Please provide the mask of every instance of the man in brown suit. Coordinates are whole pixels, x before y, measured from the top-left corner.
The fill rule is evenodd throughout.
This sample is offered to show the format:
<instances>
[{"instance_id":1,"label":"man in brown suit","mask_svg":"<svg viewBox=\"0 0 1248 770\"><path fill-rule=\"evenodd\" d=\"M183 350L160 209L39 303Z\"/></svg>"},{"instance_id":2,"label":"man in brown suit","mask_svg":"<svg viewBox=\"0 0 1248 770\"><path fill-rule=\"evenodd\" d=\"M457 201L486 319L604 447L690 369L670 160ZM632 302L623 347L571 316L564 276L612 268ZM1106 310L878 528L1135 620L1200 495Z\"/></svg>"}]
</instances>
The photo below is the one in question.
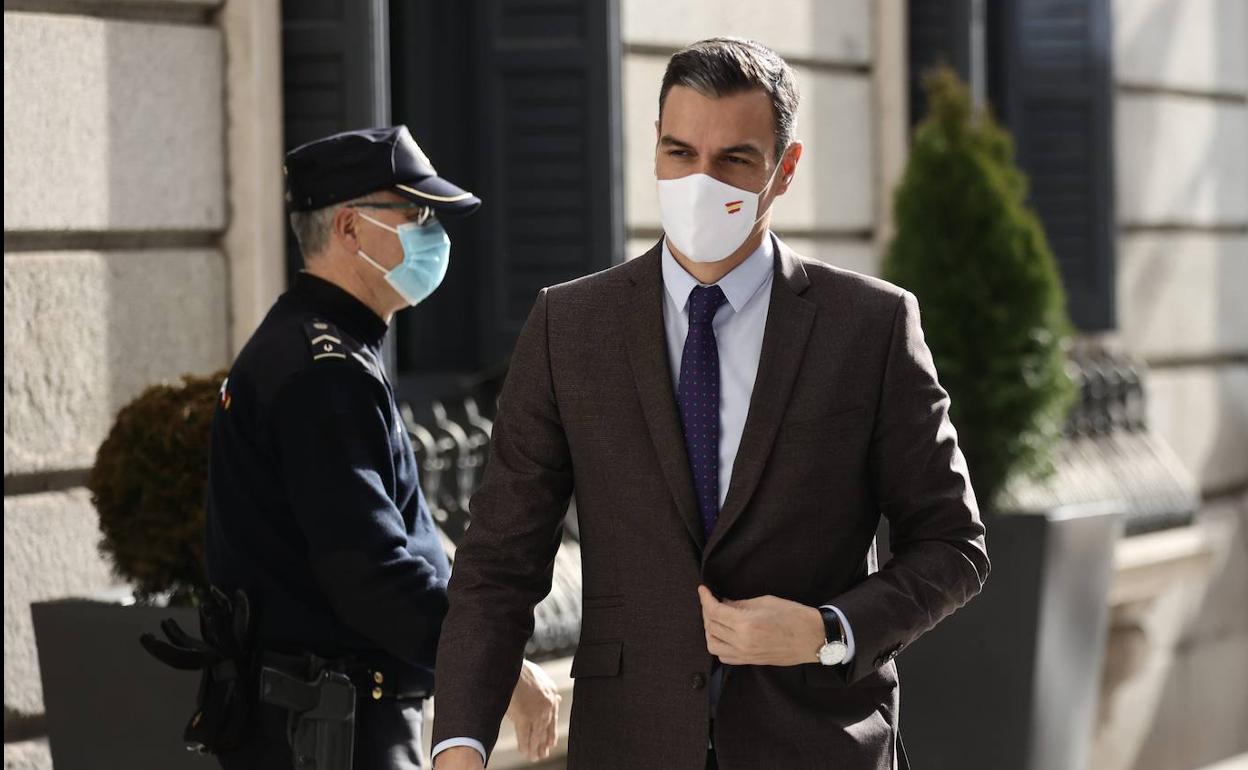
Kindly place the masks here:
<instances>
[{"instance_id":1,"label":"man in brown suit","mask_svg":"<svg viewBox=\"0 0 1248 770\"><path fill-rule=\"evenodd\" d=\"M637 260L541 292L519 339L502 396L484 482L472 502L472 525L458 551L437 661L436 769L480 768L494 744L533 624L532 608L548 591L569 496L576 495L583 558L584 606L570 729L570 769L828 768L874 770L906 765L898 744L897 653L977 593L990 570L977 506L912 295L888 283L800 257L769 232L770 206L790 186L803 150L792 134L798 97L790 68L773 52L754 42L715 38L673 55L661 88L655 164L665 238ZM877 571L873 541L881 513L890 521L893 559Z\"/></svg>"}]
</instances>

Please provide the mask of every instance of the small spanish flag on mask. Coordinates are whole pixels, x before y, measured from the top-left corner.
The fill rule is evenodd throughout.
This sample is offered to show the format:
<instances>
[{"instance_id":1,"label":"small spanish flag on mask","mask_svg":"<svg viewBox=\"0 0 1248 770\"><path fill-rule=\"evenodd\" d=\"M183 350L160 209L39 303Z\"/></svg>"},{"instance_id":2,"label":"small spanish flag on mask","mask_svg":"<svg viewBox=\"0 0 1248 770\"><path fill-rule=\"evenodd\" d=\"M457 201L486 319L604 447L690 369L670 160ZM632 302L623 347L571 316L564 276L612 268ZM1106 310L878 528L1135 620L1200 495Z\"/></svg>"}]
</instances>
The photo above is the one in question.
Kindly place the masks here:
<instances>
[{"instance_id":1,"label":"small spanish flag on mask","mask_svg":"<svg viewBox=\"0 0 1248 770\"><path fill-rule=\"evenodd\" d=\"M728 214L733 214L738 213L741 209L743 201L738 200L725 203L725 208Z\"/></svg>"}]
</instances>

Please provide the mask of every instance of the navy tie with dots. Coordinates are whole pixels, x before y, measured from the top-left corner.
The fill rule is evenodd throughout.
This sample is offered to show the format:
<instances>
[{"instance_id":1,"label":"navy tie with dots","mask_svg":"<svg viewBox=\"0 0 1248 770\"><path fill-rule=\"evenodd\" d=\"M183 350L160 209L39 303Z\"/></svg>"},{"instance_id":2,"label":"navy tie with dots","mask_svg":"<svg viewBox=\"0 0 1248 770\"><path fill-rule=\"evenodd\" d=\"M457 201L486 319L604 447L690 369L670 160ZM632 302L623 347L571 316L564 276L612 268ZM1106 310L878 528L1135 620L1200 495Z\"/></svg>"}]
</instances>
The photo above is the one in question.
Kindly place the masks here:
<instances>
[{"instance_id":1,"label":"navy tie with dots","mask_svg":"<svg viewBox=\"0 0 1248 770\"><path fill-rule=\"evenodd\" d=\"M712 322L718 309L727 300L722 290L716 285L707 287L696 286L689 297L689 326L682 356L678 392L678 401L684 437L695 489L696 498L705 536L709 540L719 512L720 370L718 350Z\"/></svg>"}]
</instances>

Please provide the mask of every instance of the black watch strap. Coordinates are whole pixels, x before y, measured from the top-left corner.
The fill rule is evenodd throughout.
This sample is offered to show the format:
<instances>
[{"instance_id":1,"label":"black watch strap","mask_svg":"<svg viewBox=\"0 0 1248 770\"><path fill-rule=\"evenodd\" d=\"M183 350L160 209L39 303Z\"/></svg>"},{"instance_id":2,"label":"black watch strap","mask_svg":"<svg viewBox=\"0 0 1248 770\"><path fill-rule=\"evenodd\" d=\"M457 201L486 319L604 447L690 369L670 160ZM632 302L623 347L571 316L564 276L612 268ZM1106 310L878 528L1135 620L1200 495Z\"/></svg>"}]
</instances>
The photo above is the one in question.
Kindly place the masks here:
<instances>
[{"instance_id":1,"label":"black watch strap","mask_svg":"<svg viewBox=\"0 0 1248 770\"><path fill-rule=\"evenodd\" d=\"M838 615L835 611L827 607L820 607L819 610L823 620L825 631L825 637L828 642L838 641L842 643L847 643L846 636Z\"/></svg>"}]
</instances>

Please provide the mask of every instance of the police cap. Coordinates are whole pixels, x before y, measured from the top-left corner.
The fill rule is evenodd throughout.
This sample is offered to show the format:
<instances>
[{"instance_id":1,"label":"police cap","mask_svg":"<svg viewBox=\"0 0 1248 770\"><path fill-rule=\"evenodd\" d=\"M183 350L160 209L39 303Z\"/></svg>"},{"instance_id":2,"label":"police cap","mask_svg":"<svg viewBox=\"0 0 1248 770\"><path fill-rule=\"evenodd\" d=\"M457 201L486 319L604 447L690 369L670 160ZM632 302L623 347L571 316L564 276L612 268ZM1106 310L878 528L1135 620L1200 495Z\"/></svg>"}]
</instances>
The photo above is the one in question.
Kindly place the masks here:
<instances>
[{"instance_id":1,"label":"police cap","mask_svg":"<svg viewBox=\"0 0 1248 770\"><path fill-rule=\"evenodd\" d=\"M306 211L357 198L376 191L388 191L433 209L440 215L462 216L474 212L482 204L479 198L441 177L404 125L343 132L304 144L287 153L284 167L287 189L286 196L288 208L293 211Z\"/></svg>"}]
</instances>

